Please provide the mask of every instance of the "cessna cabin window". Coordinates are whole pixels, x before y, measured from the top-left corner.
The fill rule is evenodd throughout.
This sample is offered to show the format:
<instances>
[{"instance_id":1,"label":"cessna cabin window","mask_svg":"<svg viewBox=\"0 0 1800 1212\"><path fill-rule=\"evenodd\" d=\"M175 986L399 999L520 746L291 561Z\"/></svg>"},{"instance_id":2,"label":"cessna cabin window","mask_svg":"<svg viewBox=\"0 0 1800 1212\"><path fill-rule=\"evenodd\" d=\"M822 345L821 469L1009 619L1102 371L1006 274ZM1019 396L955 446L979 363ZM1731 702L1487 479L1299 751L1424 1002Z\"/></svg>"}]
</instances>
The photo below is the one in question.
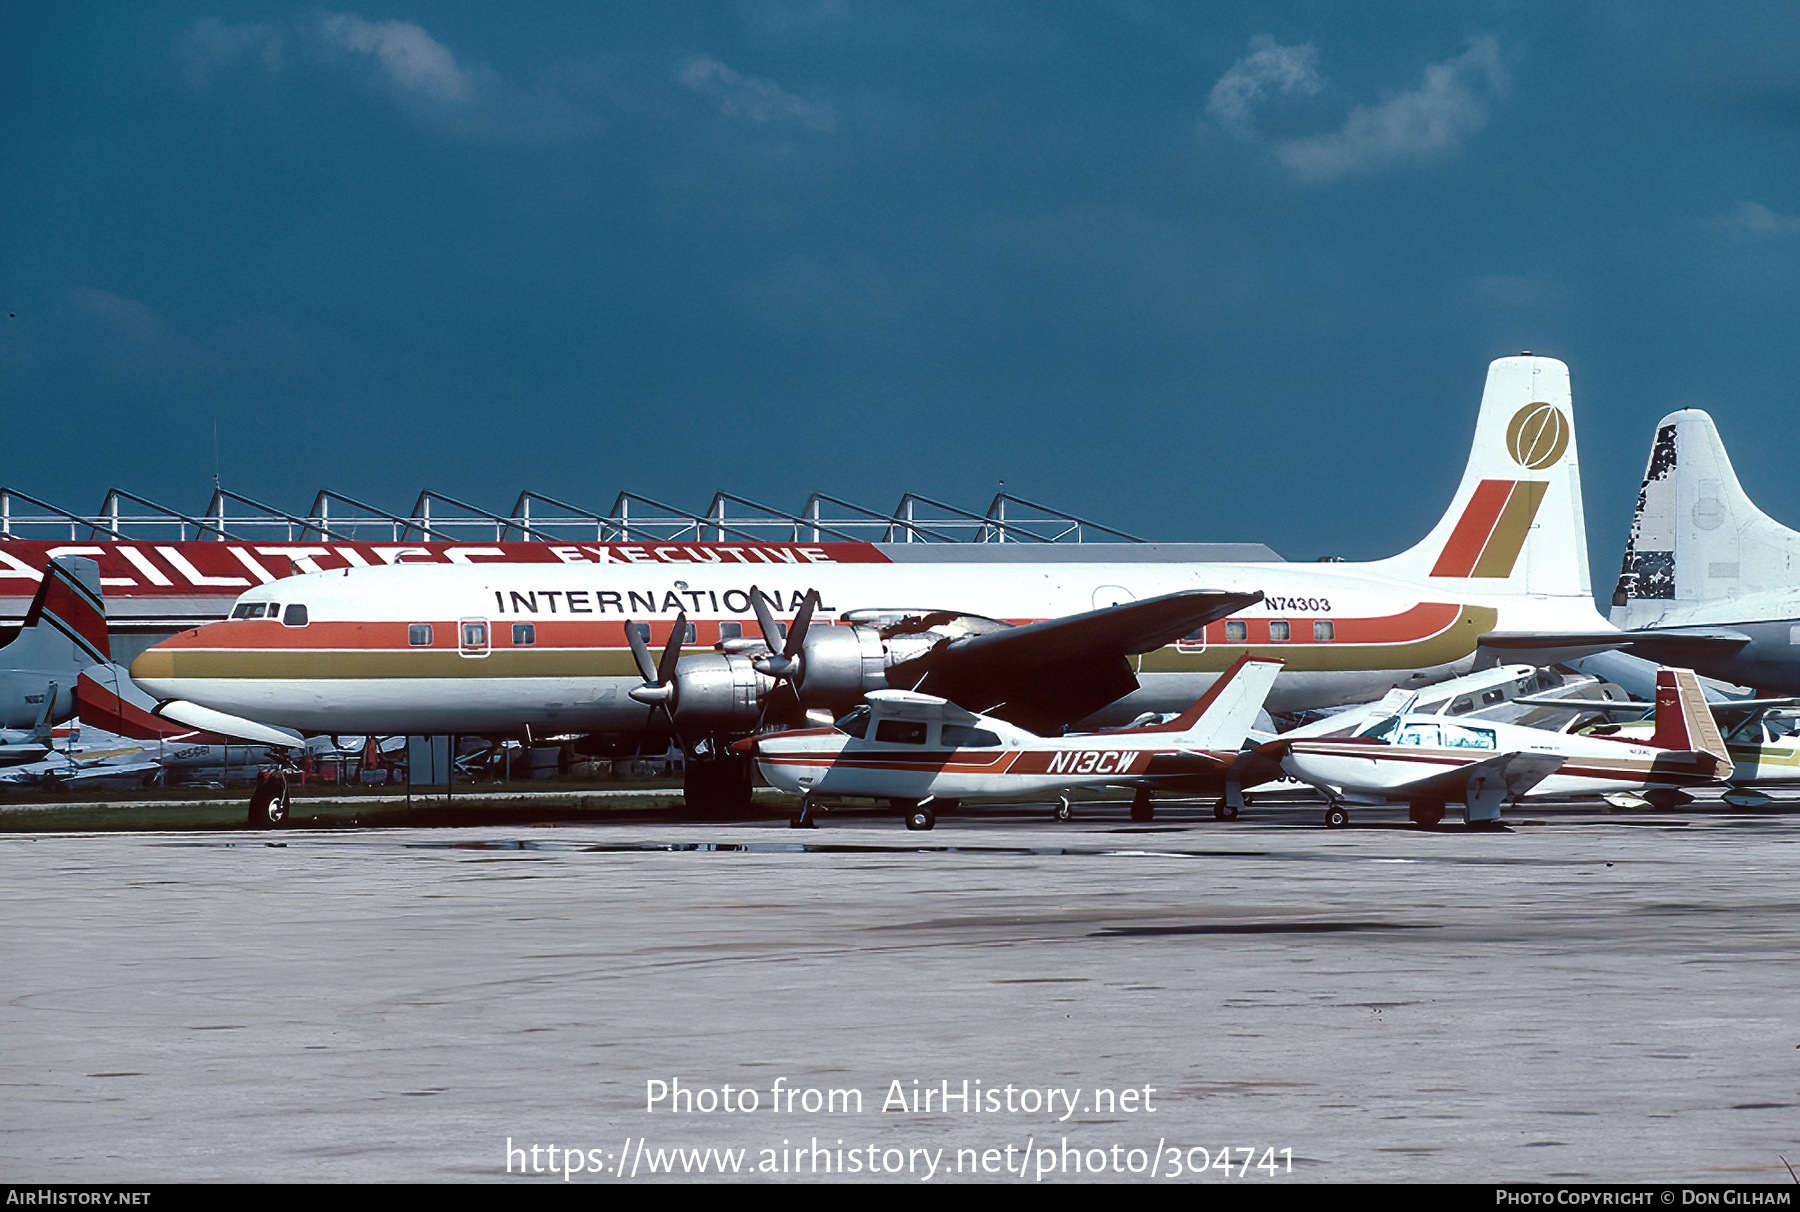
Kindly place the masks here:
<instances>
[{"instance_id":1,"label":"cessna cabin window","mask_svg":"<svg viewBox=\"0 0 1800 1212\"><path fill-rule=\"evenodd\" d=\"M1394 743L1400 746L1440 747L1440 733L1439 726L1435 724L1412 723L1406 725L1400 732Z\"/></svg>"},{"instance_id":2,"label":"cessna cabin window","mask_svg":"<svg viewBox=\"0 0 1800 1212\"><path fill-rule=\"evenodd\" d=\"M944 724L941 730L942 741L945 746L953 748L977 748L998 747L1001 743L1000 738L990 731L966 725L954 724Z\"/></svg>"},{"instance_id":3,"label":"cessna cabin window","mask_svg":"<svg viewBox=\"0 0 1800 1212\"><path fill-rule=\"evenodd\" d=\"M1275 620L1270 622L1270 642L1287 642L1290 638L1290 624L1284 620Z\"/></svg>"},{"instance_id":4,"label":"cessna cabin window","mask_svg":"<svg viewBox=\"0 0 1800 1212\"><path fill-rule=\"evenodd\" d=\"M862 739L866 733L871 714L871 708L866 704L857 707L837 721L834 726L837 730L855 738Z\"/></svg>"},{"instance_id":5,"label":"cessna cabin window","mask_svg":"<svg viewBox=\"0 0 1800 1212\"><path fill-rule=\"evenodd\" d=\"M410 624L408 628L408 641L410 646L431 646L433 642L433 627L428 624Z\"/></svg>"},{"instance_id":6,"label":"cessna cabin window","mask_svg":"<svg viewBox=\"0 0 1800 1212\"><path fill-rule=\"evenodd\" d=\"M306 626L308 622L308 614L307 607L303 604L289 604L286 608L282 621L285 626L296 627Z\"/></svg>"},{"instance_id":7,"label":"cessna cabin window","mask_svg":"<svg viewBox=\"0 0 1800 1212\"><path fill-rule=\"evenodd\" d=\"M530 623L514 623L512 627L512 642L515 647L531 646L535 645L535 625Z\"/></svg>"},{"instance_id":8,"label":"cessna cabin window","mask_svg":"<svg viewBox=\"0 0 1800 1212\"><path fill-rule=\"evenodd\" d=\"M922 745L926 742L927 726L926 722L898 719L885 719L878 722L875 740L879 742Z\"/></svg>"},{"instance_id":9,"label":"cessna cabin window","mask_svg":"<svg viewBox=\"0 0 1800 1212\"><path fill-rule=\"evenodd\" d=\"M1226 621L1225 626L1225 643L1244 643L1247 639L1247 623L1243 621Z\"/></svg>"},{"instance_id":10,"label":"cessna cabin window","mask_svg":"<svg viewBox=\"0 0 1800 1212\"><path fill-rule=\"evenodd\" d=\"M1461 726L1445 725L1444 743L1446 747L1493 750L1497 748L1496 735L1493 730Z\"/></svg>"}]
</instances>

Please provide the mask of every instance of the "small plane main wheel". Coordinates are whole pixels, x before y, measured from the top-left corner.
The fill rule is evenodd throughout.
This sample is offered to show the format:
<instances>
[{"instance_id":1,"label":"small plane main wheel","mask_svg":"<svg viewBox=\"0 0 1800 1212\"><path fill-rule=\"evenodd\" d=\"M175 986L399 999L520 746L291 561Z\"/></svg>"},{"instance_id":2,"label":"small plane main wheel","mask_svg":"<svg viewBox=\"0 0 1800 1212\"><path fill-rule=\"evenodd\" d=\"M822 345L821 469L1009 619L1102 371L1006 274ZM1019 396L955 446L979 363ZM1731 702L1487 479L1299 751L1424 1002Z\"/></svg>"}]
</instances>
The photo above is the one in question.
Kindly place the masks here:
<instances>
[{"instance_id":1,"label":"small plane main wheel","mask_svg":"<svg viewBox=\"0 0 1800 1212\"><path fill-rule=\"evenodd\" d=\"M810 795L802 798L798 815L791 822L791 827L799 829L810 829L817 828L816 813L816 803Z\"/></svg>"},{"instance_id":2,"label":"small plane main wheel","mask_svg":"<svg viewBox=\"0 0 1800 1212\"><path fill-rule=\"evenodd\" d=\"M1134 822L1140 823L1152 821L1155 817L1149 789L1140 786L1135 793L1130 812L1130 819Z\"/></svg>"},{"instance_id":3,"label":"small plane main wheel","mask_svg":"<svg viewBox=\"0 0 1800 1212\"><path fill-rule=\"evenodd\" d=\"M1067 797L1062 797L1054 810L1054 819L1060 822L1067 822L1072 820L1073 814L1072 804Z\"/></svg>"},{"instance_id":4,"label":"small plane main wheel","mask_svg":"<svg viewBox=\"0 0 1800 1212\"><path fill-rule=\"evenodd\" d=\"M935 822L935 813L930 807L914 807L907 812L905 818L906 828L911 831L928 831L934 828Z\"/></svg>"},{"instance_id":5,"label":"small plane main wheel","mask_svg":"<svg viewBox=\"0 0 1800 1212\"><path fill-rule=\"evenodd\" d=\"M1324 817L1325 825L1329 828L1346 828L1350 822L1350 816L1346 808L1340 804L1333 804L1327 808Z\"/></svg>"},{"instance_id":6,"label":"small plane main wheel","mask_svg":"<svg viewBox=\"0 0 1800 1212\"><path fill-rule=\"evenodd\" d=\"M1221 798L1213 807L1213 814L1216 820L1227 821L1237 820L1240 811L1235 807L1231 805Z\"/></svg>"},{"instance_id":7,"label":"small plane main wheel","mask_svg":"<svg viewBox=\"0 0 1800 1212\"><path fill-rule=\"evenodd\" d=\"M1445 807L1443 803L1429 802L1416 802L1409 805L1408 818L1421 828L1435 828L1445 817Z\"/></svg>"}]
</instances>

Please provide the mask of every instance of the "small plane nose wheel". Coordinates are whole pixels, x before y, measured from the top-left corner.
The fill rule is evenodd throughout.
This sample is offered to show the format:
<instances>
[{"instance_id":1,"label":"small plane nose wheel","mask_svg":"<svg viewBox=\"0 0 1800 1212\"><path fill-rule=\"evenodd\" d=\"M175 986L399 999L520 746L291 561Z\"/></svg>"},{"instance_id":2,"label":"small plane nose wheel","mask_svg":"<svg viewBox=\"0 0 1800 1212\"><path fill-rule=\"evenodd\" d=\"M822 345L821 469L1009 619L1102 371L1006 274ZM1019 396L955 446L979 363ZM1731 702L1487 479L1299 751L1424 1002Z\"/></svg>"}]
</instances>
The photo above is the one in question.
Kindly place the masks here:
<instances>
[{"instance_id":1,"label":"small plane nose wheel","mask_svg":"<svg viewBox=\"0 0 1800 1212\"><path fill-rule=\"evenodd\" d=\"M1134 822L1142 823L1152 821L1154 817L1154 811L1151 800L1150 788L1141 786L1136 789L1130 812L1130 819Z\"/></svg>"},{"instance_id":2,"label":"small plane nose wheel","mask_svg":"<svg viewBox=\"0 0 1800 1212\"><path fill-rule=\"evenodd\" d=\"M817 808L815 799L810 794L802 798L799 813L791 822L791 827L799 829L812 829L817 828L816 814Z\"/></svg>"},{"instance_id":3,"label":"small plane nose wheel","mask_svg":"<svg viewBox=\"0 0 1800 1212\"><path fill-rule=\"evenodd\" d=\"M1325 825L1329 828L1337 829L1347 827L1350 823L1350 816L1346 808L1341 803L1333 803L1326 810L1324 817Z\"/></svg>"},{"instance_id":4,"label":"small plane nose wheel","mask_svg":"<svg viewBox=\"0 0 1800 1212\"><path fill-rule=\"evenodd\" d=\"M1219 821L1232 821L1238 819L1239 809L1222 798L1216 802L1213 808L1213 816Z\"/></svg>"},{"instance_id":5,"label":"small plane nose wheel","mask_svg":"<svg viewBox=\"0 0 1800 1212\"><path fill-rule=\"evenodd\" d=\"M1070 799L1066 796L1061 796L1054 811L1054 819L1060 822L1069 822L1073 816L1073 811Z\"/></svg>"}]
</instances>

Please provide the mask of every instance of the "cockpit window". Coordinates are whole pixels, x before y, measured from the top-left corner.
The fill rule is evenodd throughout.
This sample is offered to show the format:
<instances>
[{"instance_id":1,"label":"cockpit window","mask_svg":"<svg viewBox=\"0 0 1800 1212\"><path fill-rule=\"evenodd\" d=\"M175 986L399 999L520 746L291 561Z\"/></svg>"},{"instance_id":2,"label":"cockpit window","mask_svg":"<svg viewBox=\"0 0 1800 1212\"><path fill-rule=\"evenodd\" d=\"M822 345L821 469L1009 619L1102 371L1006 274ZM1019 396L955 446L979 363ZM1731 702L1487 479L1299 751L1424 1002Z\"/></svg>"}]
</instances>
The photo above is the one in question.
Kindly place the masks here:
<instances>
[{"instance_id":1,"label":"cockpit window","mask_svg":"<svg viewBox=\"0 0 1800 1212\"><path fill-rule=\"evenodd\" d=\"M991 731L966 725L954 724L943 724L941 731L943 745L954 748L975 748L998 747L1001 743L1000 738Z\"/></svg>"},{"instance_id":2,"label":"cockpit window","mask_svg":"<svg viewBox=\"0 0 1800 1212\"><path fill-rule=\"evenodd\" d=\"M304 604L288 604L281 620L285 626L296 627L306 626L308 622L308 610Z\"/></svg>"},{"instance_id":3,"label":"cockpit window","mask_svg":"<svg viewBox=\"0 0 1800 1212\"><path fill-rule=\"evenodd\" d=\"M237 603L230 618L237 619L252 619L264 617L266 603L259 602Z\"/></svg>"},{"instance_id":4,"label":"cockpit window","mask_svg":"<svg viewBox=\"0 0 1800 1212\"><path fill-rule=\"evenodd\" d=\"M857 707L837 721L834 726L837 730L859 739L865 737L871 714L871 708L866 704Z\"/></svg>"}]
</instances>

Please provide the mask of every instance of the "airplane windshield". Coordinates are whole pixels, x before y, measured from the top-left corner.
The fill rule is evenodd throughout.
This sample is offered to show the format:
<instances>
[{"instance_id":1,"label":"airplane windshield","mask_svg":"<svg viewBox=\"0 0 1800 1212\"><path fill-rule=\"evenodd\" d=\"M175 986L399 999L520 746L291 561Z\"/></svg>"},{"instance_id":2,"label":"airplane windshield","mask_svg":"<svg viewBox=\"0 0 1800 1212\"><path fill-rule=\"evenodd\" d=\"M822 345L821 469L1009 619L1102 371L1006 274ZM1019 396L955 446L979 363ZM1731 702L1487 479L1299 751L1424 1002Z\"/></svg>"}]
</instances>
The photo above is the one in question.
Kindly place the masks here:
<instances>
[{"instance_id":1,"label":"airplane windshield","mask_svg":"<svg viewBox=\"0 0 1800 1212\"><path fill-rule=\"evenodd\" d=\"M866 704L857 707L837 721L834 726L837 730L859 739L865 737L871 713L870 707Z\"/></svg>"},{"instance_id":2,"label":"airplane windshield","mask_svg":"<svg viewBox=\"0 0 1800 1212\"><path fill-rule=\"evenodd\" d=\"M252 603L240 603L232 610L231 619L251 619L263 617L266 604L259 602Z\"/></svg>"}]
</instances>

